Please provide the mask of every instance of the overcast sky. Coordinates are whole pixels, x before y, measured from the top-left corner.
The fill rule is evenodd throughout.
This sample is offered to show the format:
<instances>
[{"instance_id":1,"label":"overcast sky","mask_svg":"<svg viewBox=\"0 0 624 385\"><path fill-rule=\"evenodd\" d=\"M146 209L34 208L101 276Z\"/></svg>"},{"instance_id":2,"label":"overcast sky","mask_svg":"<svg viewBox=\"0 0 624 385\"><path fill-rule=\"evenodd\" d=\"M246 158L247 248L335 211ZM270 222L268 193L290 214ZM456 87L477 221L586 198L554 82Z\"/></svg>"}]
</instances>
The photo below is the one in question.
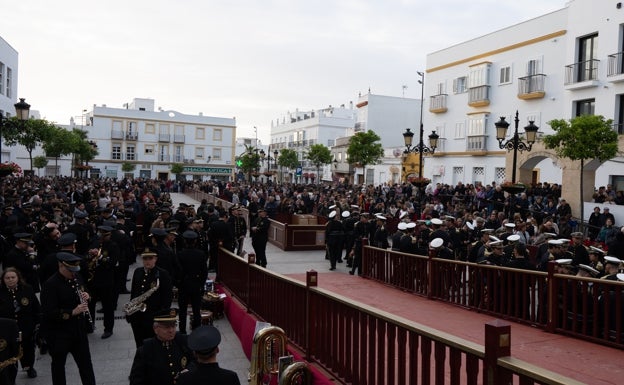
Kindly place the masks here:
<instances>
[{"instance_id":1,"label":"overcast sky","mask_svg":"<svg viewBox=\"0 0 624 385\"><path fill-rule=\"evenodd\" d=\"M155 99L156 106L185 113L237 118L238 136L253 136L256 125L261 139L268 144L271 121L283 116L287 111L316 109L355 102L359 92L370 90L375 94L401 96L406 84L405 97L421 98L416 71L425 69L426 54L565 7L565 0L435 0L310 0L123 0L30 0L5 3L2 8L0 35L19 52L19 73L18 96L24 98L48 120L63 124L94 104L120 108L135 97Z\"/></svg>"}]
</instances>

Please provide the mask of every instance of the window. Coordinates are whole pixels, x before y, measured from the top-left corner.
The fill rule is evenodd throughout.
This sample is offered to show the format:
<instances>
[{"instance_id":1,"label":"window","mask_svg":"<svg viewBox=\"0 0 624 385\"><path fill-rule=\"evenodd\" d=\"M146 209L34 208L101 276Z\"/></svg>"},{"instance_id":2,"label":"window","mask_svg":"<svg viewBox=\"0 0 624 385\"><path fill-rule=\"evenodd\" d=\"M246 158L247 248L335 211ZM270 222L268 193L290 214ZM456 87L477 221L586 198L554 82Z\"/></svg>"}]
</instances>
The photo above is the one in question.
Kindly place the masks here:
<instances>
[{"instance_id":1,"label":"window","mask_svg":"<svg viewBox=\"0 0 624 385\"><path fill-rule=\"evenodd\" d=\"M136 160L135 147L134 145L128 145L126 148L126 160Z\"/></svg>"},{"instance_id":2,"label":"window","mask_svg":"<svg viewBox=\"0 0 624 385\"><path fill-rule=\"evenodd\" d=\"M485 117L482 115L478 115L470 118L468 122L468 129L467 136L480 136L485 135L485 131L486 121Z\"/></svg>"},{"instance_id":3,"label":"window","mask_svg":"<svg viewBox=\"0 0 624 385\"><path fill-rule=\"evenodd\" d=\"M204 140L205 138L205 128L201 127L197 127L196 130L196 136L195 134L196 139Z\"/></svg>"},{"instance_id":4,"label":"window","mask_svg":"<svg viewBox=\"0 0 624 385\"><path fill-rule=\"evenodd\" d=\"M467 90L467 77L466 78L465 76L454 79L453 84L453 93L456 94L465 93Z\"/></svg>"},{"instance_id":5,"label":"window","mask_svg":"<svg viewBox=\"0 0 624 385\"><path fill-rule=\"evenodd\" d=\"M576 111L576 115L574 116L590 115L594 115L595 109L595 99L585 99L587 100L583 100L577 101L575 103Z\"/></svg>"},{"instance_id":6,"label":"window","mask_svg":"<svg viewBox=\"0 0 624 385\"><path fill-rule=\"evenodd\" d=\"M153 155L154 153L154 145L145 145L145 154L148 155Z\"/></svg>"},{"instance_id":7,"label":"window","mask_svg":"<svg viewBox=\"0 0 624 385\"><path fill-rule=\"evenodd\" d=\"M222 154L222 152L220 148L214 148L212 154L212 160L221 160Z\"/></svg>"},{"instance_id":8,"label":"window","mask_svg":"<svg viewBox=\"0 0 624 385\"><path fill-rule=\"evenodd\" d=\"M4 63L0 62L0 95L3 95L4 93L3 82L4 84L4 67L5 67Z\"/></svg>"},{"instance_id":9,"label":"window","mask_svg":"<svg viewBox=\"0 0 624 385\"><path fill-rule=\"evenodd\" d=\"M578 74L578 81L597 80L597 66L598 50L597 46L598 42L598 33L593 35L587 36L579 39Z\"/></svg>"},{"instance_id":10,"label":"window","mask_svg":"<svg viewBox=\"0 0 624 385\"><path fill-rule=\"evenodd\" d=\"M436 95L442 95L446 93L446 90L445 83L443 82L436 84Z\"/></svg>"},{"instance_id":11,"label":"window","mask_svg":"<svg viewBox=\"0 0 624 385\"><path fill-rule=\"evenodd\" d=\"M222 129L214 129L213 132L213 141L222 141Z\"/></svg>"},{"instance_id":12,"label":"window","mask_svg":"<svg viewBox=\"0 0 624 385\"><path fill-rule=\"evenodd\" d=\"M155 125L152 123L146 123L145 128L145 133L148 134L154 134L155 132Z\"/></svg>"},{"instance_id":13,"label":"window","mask_svg":"<svg viewBox=\"0 0 624 385\"><path fill-rule=\"evenodd\" d=\"M8 67L7 66L6 75L6 90L5 94L7 98L13 98L11 90L12 84L12 69Z\"/></svg>"},{"instance_id":14,"label":"window","mask_svg":"<svg viewBox=\"0 0 624 385\"><path fill-rule=\"evenodd\" d=\"M174 133L177 137L178 136L184 135L184 126L182 125L174 125Z\"/></svg>"},{"instance_id":15,"label":"window","mask_svg":"<svg viewBox=\"0 0 624 385\"><path fill-rule=\"evenodd\" d=\"M512 75L511 66L504 66L500 68L500 71L499 84L510 84L512 81Z\"/></svg>"},{"instance_id":16,"label":"window","mask_svg":"<svg viewBox=\"0 0 624 385\"><path fill-rule=\"evenodd\" d=\"M542 73L541 65L543 60L539 59L532 59L527 62L526 75L529 76L537 75Z\"/></svg>"},{"instance_id":17,"label":"window","mask_svg":"<svg viewBox=\"0 0 624 385\"><path fill-rule=\"evenodd\" d=\"M113 143L112 146L112 150L111 159L114 160L121 160L121 144L119 143Z\"/></svg>"},{"instance_id":18,"label":"window","mask_svg":"<svg viewBox=\"0 0 624 385\"><path fill-rule=\"evenodd\" d=\"M196 147L195 150L195 158L204 158L204 148L202 147Z\"/></svg>"},{"instance_id":19,"label":"window","mask_svg":"<svg viewBox=\"0 0 624 385\"><path fill-rule=\"evenodd\" d=\"M465 137L465 123L463 122L457 122L455 125L455 138L457 139L461 139Z\"/></svg>"},{"instance_id":20,"label":"window","mask_svg":"<svg viewBox=\"0 0 624 385\"><path fill-rule=\"evenodd\" d=\"M489 79L490 67L491 67L490 63L483 63L470 67L469 84L469 88L473 88L490 85Z\"/></svg>"}]
</instances>

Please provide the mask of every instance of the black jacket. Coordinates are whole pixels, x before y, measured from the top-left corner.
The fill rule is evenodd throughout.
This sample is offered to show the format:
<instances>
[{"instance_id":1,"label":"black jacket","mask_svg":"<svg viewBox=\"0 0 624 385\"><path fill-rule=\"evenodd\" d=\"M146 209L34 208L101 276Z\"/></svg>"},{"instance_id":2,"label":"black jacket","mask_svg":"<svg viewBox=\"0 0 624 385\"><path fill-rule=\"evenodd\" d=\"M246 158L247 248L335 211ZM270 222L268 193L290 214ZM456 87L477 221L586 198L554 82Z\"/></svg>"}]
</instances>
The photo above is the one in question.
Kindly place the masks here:
<instances>
[{"instance_id":1,"label":"black jacket","mask_svg":"<svg viewBox=\"0 0 624 385\"><path fill-rule=\"evenodd\" d=\"M161 341L156 338L147 339L142 346L137 349L132 366L130 376L130 385L173 385L178 374L190 364L193 356L187 345L187 336L177 332L169 348L166 348Z\"/></svg>"}]
</instances>

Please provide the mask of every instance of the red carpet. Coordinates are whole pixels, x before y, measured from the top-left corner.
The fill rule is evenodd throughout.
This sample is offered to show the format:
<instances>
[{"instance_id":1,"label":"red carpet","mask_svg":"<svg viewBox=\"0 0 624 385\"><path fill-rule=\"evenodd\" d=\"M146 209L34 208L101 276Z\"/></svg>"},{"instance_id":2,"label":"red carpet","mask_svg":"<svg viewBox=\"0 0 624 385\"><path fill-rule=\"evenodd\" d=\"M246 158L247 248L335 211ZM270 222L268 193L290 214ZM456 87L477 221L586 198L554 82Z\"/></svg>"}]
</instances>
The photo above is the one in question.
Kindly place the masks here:
<instances>
[{"instance_id":1,"label":"red carpet","mask_svg":"<svg viewBox=\"0 0 624 385\"><path fill-rule=\"evenodd\" d=\"M244 352L248 359L251 360L252 342L257 320L244 309L239 303L228 296L224 301L224 310L233 330L237 335L241 343ZM335 383L327 378L317 369L313 366L309 365L312 375L313 385L332 385ZM304 361L300 355L289 348L289 352L293 355L296 361Z\"/></svg>"}]
</instances>

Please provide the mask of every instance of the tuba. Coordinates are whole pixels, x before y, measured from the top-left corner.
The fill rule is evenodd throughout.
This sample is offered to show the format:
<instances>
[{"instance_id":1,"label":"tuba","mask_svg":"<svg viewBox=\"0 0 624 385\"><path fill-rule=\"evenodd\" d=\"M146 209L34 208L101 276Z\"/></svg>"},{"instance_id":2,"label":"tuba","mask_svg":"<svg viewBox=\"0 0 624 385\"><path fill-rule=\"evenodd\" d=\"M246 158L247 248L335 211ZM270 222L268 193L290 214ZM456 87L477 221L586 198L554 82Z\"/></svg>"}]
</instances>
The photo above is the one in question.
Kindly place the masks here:
<instances>
[{"instance_id":1,"label":"tuba","mask_svg":"<svg viewBox=\"0 0 624 385\"><path fill-rule=\"evenodd\" d=\"M279 358L288 355L287 348L287 337L283 329L275 326L269 326L260 330L255 334L253 339L249 378L250 385L260 385L270 383L271 376L276 376L279 372Z\"/></svg>"},{"instance_id":2,"label":"tuba","mask_svg":"<svg viewBox=\"0 0 624 385\"><path fill-rule=\"evenodd\" d=\"M299 361L300 362L295 362L287 366L282 373L279 381L279 385L307 385L312 384L312 379L311 372L309 368L307 363Z\"/></svg>"}]
</instances>

